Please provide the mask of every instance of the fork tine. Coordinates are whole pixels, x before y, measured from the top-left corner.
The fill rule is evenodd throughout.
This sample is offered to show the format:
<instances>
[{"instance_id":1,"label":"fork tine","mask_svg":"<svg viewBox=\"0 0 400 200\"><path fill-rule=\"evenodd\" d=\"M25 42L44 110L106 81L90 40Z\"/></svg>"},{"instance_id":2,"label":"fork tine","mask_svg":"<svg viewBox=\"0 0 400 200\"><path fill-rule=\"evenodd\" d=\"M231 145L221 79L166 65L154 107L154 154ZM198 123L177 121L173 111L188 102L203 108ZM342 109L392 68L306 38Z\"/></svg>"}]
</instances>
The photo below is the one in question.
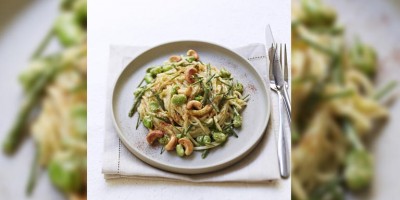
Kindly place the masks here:
<instances>
[{"instance_id":1,"label":"fork tine","mask_svg":"<svg viewBox=\"0 0 400 200\"><path fill-rule=\"evenodd\" d=\"M288 67L288 62L287 58L288 60L287 54L286 43L284 46L284 79L287 83L288 81L288 72L289 74Z\"/></svg>"}]
</instances>

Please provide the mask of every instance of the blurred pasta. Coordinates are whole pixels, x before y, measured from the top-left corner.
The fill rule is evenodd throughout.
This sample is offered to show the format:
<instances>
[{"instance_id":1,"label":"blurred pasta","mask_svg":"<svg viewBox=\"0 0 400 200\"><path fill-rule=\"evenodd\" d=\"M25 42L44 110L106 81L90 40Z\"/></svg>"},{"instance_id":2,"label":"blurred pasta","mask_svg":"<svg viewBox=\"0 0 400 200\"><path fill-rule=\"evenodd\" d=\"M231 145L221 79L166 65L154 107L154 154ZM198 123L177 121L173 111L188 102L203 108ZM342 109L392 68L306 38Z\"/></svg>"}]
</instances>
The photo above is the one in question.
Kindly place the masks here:
<instances>
[{"instance_id":1,"label":"blurred pasta","mask_svg":"<svg viewBox=\"0 0 400 200\"><path fill-rule=\"evenodd\" d=\"M359 191L368 187L373 177L373 158L366 148L368 138L375 133L376 124L388 117L388 110L379 101L396 83L390 82L380 91L374 85L374 77L377 72L377 57L375 51L369 46L358 41L352 44L346 43L344 27L335 21L337 17L334 10L324 5L318 0L303 0L299 2L293 2L292 19L292 91L293 99L292 150L292 198L297 199L343 199L345 191Z\"/></svg>"}]
</instances>

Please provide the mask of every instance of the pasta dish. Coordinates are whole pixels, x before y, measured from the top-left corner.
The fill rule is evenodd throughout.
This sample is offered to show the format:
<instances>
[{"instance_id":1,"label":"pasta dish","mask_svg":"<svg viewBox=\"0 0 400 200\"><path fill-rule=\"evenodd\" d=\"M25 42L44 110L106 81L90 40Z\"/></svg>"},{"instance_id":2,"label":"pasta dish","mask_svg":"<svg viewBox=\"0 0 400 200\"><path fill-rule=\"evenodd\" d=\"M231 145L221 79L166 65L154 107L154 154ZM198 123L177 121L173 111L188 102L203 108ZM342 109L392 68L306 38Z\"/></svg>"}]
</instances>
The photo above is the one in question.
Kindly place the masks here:
<instances>
[{"instance_id":1,"label":"pasta dish","mask_svg":"<svg viewBox=\"0 0 400 200\"><path fill-rule=\"evenodd\" d=\"M147 143L152 144L156 141L163 146L162 150L170 151L176 149L177 156L187 156L191 155L193 151L203 151L202 158L206 157L210 149L214 148L225 143L229 136L237 136L233 128L240 128L242 124L242 118L240 113L246 105L249 96L243 96L243 85L233 79L230 72L224 69L220 70L210 64L205 64L200 61L197 52L193 50L189 50L186 56L172 56L163 65L149 68L142 82L134 93L135 99L132 109L129 114L131 118L136 111L139 113L138 126L140 122L150 130L146 137ZM144 82L148 84L144 86L140 86Z\"/></svg>"}]
</instances>

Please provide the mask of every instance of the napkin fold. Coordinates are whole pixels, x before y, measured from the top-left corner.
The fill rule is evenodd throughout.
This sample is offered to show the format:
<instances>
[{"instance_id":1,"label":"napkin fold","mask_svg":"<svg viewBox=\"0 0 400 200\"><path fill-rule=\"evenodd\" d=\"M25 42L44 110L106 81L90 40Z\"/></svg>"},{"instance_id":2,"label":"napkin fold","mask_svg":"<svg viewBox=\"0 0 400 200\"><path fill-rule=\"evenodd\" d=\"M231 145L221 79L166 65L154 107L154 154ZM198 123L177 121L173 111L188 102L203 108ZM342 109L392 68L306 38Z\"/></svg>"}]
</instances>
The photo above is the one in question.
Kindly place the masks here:
<instances>
[{"instance_id":1,"label":"napkin fold","mask_svg":"<svg viewBox=\"0 0 400 200\"><path fill-rule=\"evenodd\" d=\"M194 175L189 175L177 174L165 171L152 167L133 155L124 145L120 140L113 125L111 115L111 108L106 106L105 135L102 170L105 179L130 178L135 179L158 180L201 182L266 182L280 178L277 154L277 135L276 131L278 115L277 109L278 101L276 94L270 91L271 107L271 113L270 118L266 132L257 146L244 158L231 166L218 171L204 174ZM107 105L110 105L111 101L112 86L118 76L124 68L131 61L149 47L131 46L110 46L110 52L108 74ZM262 76L267 83L269 83L268 72L268 59L266 56L265 46L262 44L252 44L234 49L234 51L249 61ZM285 130L289 126L285 123Z\"/></svg>"}]
</instances>

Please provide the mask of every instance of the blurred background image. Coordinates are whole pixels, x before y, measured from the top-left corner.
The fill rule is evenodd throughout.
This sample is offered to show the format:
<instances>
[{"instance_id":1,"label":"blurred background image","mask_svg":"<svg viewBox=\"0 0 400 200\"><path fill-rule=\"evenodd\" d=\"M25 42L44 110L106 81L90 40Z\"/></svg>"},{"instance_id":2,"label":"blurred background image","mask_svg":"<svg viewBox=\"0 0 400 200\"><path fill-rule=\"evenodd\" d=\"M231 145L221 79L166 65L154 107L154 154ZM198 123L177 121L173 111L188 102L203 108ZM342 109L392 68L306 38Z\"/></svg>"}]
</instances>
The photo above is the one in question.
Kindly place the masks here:
<instances>
[{"instance_id":1,"label":"blurred background image","mask_svg":"<svg viewBox=\"0 0 400 200\"><path fill-rule=\"evenodd\" d=\"M394 199L400 194L396 186L400 177L396 171L400 167L398 146L399 142L399 131L400 107L398 100L400 73L400 46L397 39L400 34L400 5L398 1L362 1L301 0L292 2L292 90L293 100L292 147L292 199Z\"/></svg>"},{"instance_id":2,"label":"blurred background image","mask_svg":"<svg viewBox=\"0 0 400 200\"><path fill-rule=\"evenodd\" d=\"M39 0L0 0L0 57L1 61L0 86L1 97L0 136L1 147L0 160L0 199L86 199L86 118L87 114L86 97L86 0L43 1Z\"/></svg>"}]
</instances>

